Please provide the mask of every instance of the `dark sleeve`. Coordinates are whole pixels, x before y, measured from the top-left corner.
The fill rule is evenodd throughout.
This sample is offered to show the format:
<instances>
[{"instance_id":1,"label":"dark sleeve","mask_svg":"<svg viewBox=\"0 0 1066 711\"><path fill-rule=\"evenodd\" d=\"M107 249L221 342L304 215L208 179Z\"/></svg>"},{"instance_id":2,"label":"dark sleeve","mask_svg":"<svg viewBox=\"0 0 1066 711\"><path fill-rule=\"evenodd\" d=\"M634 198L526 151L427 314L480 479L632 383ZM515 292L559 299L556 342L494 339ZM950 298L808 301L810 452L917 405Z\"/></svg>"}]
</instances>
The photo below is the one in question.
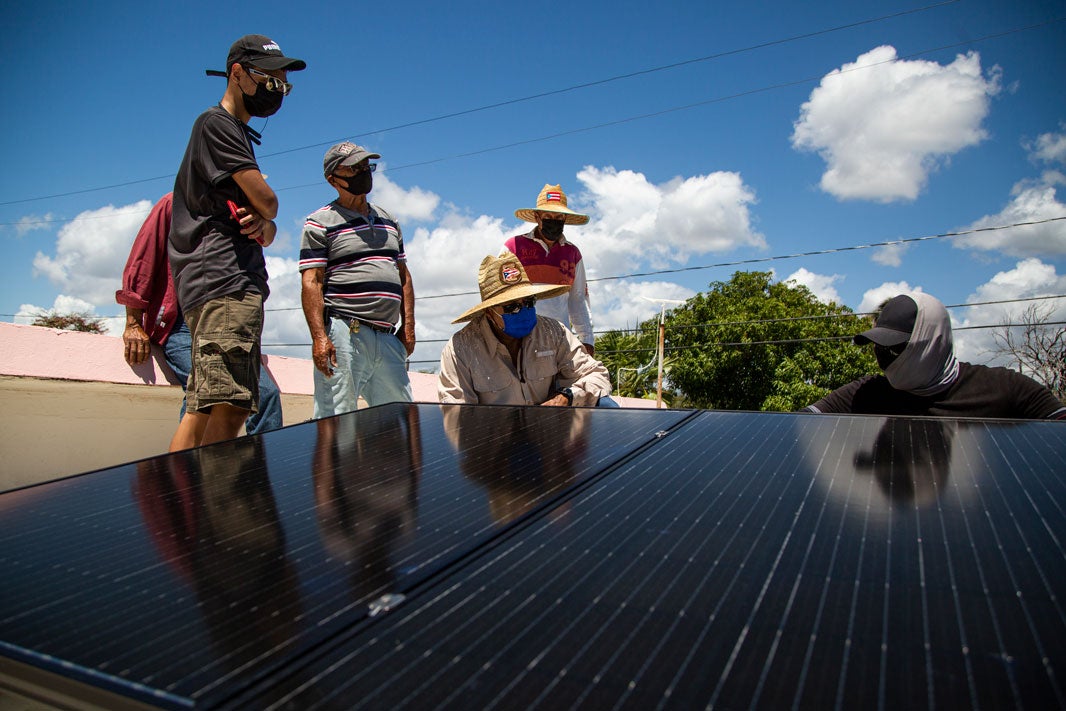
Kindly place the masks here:
<instances>
[{"instance_id":1,"label":"dark sleeve","mask_svg":"<svg viewBox=\"0 0 1066 711\"><path fill-rule=\"evenodd\" d=\"M1017 412L1015 416L1030 419L1066 419L1066 406L1054 396L1050 390L1030 377L1007 368L1009 387L1014 396Z\"/></svg>"},{"instance_id":2,"label":"dark sleeve","mask_svg":"<svg viewBox=\"0 0 1066 711\"><path fill-rule=\"evenodd\" d=\"M236 121L228 116L216 113L206 116L203 128L203 141L194 158L195 162L194 167L205 180L215 185L237 172L248 169L258 169L258 165L246 136Z\"/></svg>"},{"instance_id":3,"label":"dark sleeve","mask_svg":"<svg viewBox=\"0 0 1066 711\"><path fill-rule=\"evenodd\" d=\"M872 379L875 376L864 376L833 391L817 402L803 409L807 411L824 414L837 413L853 413L854 398L862 385Z\"/></svg>"}]
</instances>

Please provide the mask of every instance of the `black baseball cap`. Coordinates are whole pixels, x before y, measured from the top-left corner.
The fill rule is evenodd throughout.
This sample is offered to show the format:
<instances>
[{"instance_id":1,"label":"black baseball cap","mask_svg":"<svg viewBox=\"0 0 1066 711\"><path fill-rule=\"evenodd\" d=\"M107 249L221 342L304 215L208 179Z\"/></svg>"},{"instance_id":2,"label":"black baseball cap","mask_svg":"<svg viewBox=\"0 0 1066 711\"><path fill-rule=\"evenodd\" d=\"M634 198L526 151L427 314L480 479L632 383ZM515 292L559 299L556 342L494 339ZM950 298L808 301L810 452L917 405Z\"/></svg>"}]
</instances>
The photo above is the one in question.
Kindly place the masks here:
<instances>
[{"instance_id":1,"label":"black baseball cap","mask_svg":"<svg viewBox=\"0 0 1066 711\"><path fill-rule=\"evenodd\" d=\"M284 56L278 44L264 35L250 34L242 37L232 44L228 54L226 68L227 73L234 63L247 64L260 69L298 71L306 68L306 63L302 60Z\"/></svg>"},{"instance_id":2,"label":"black baseball cap","mask_svg":"<svg viewBox=\"0 0 1066 711\"><path fill-rule=\"evenodd\" d=\"M918 311L917 303L910 297L906 295L899 295L886 302L877 319L875 327L854 336L854 344L861 345L872 343L887 347L897 346L908 342L914 327Z\"/></svg>"}]
</instances>

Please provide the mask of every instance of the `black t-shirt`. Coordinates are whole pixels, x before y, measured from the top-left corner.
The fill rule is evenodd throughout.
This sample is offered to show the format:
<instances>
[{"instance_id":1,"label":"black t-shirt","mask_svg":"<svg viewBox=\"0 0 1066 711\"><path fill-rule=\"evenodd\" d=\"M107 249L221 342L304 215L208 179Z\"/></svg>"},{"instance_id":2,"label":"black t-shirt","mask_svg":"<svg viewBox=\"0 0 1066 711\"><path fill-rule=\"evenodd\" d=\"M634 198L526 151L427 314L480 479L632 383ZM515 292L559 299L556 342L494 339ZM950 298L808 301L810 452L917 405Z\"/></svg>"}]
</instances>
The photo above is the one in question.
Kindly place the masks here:
<instances>
[{"instance_id":1,"label":"black t-shirt","mask_svg":"<svg viewBox=\"0 0 1066 711\"><path fill-rule=\"evenodd\" d=\"M1066 408L1047 388L1025 375L1005 368L976 365L960 362L959 377L946 391L932 396L920 396L893 388L884 375L867 376L839 388L806 409L822 413L882 414L887 415L1041 419L1050 418L1057 419L1066 418Z\"/></svg>"},{"instance_id":2,"label":"black t-shirt","mask_svg":"<svg viewBox=\"0 0 1066 711\"><path fill-rule=\"evenodd\" d=\"M179 304L185 312L211 299L243 291L260 292L265 300L268 295L266 267L262 247L242 234L227 205L228 199L240 206L249 206L247 198L232 177L233 173L248 169L258 169L252 146L240 120L216 105L201 114L196 121L175 182L173 212L168 251Z\"/></svg>"}]
</instances>

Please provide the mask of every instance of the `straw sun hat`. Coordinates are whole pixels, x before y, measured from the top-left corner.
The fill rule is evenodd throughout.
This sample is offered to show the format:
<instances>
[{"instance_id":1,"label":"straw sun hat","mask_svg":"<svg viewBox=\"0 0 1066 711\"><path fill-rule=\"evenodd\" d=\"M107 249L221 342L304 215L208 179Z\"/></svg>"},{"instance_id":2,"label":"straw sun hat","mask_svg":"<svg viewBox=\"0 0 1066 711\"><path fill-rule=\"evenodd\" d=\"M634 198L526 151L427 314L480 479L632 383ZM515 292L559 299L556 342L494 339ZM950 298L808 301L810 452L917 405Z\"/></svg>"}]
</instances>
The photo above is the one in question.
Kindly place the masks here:
<instances>
[{"instance_id":1,"label":"straw sun hat","mask_svg":"<svg viewBox=\"0 0 1066 711\"><path fill-rule=\"evenodd\" d=\"M567 207L567 198L560 185L553 185L545 184L537 199L536 207L515 210L515 216L523 221L537 223L536 212L549 212L563 215L565 224L572 225L583 225L589 222L589 216L575 212Z\"/></svg>"},{"instance_id":2,"label":"straw sun hat","mask_svg":"<svg viewBox=\"0 0 1066 711\"><path fill-rule=\"evenodd\" d=\"M531 283L521 263L513 254L509 253L495 257L487 255L480 264L478 278L482 301L459 316L452 323L468 321L487 308L532 296L540 298L550 298L568 292L570 287L566 285L535 285Z\"/></svg>"}]
</instances>

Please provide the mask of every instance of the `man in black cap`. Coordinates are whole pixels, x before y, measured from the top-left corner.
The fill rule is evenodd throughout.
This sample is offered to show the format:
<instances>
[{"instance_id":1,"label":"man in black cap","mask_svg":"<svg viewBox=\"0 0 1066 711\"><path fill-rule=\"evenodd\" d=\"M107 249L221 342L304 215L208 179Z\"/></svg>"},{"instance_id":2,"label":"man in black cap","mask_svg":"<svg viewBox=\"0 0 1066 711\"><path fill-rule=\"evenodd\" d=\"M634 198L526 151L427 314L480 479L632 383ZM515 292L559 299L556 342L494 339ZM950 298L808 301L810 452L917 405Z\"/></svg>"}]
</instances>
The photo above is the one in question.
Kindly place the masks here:
<instances>
[{"instance_id":1,"label":"man in black cap","mask_svg":"<svg viewBox=\"0 0 1066 711\"><path fill-rule=\"evenodd\" d=\"M252 116L267 117L275 113L293 86L287 82L287 72L305 69L305 61L284 56L276 42L262 35L245 35L232 45L227 57L227 88L219 104L202 113L195 123L175 183L168 251L179 305L190 330L192 342L192 367L187 390L187 410L171 443L171 452L235 437L249 412L257 411L263 302L269 294L263 249L273 242L276 232L277 198L259 170L252 144L259 143L258 134L247 125Z\"/></svg>"},{"instance_id":2,"label":"man in black cap","mask_svg":"<svg viewBox=\"0 0 1066 711\"><path fill-rule=\"evenodd\" d=\"M1046 419L1066 420L1066 407L1045 387L1027 376L1006 368L976 365L956 360L950 318L942 302L927 294L917 292L897 296L884 303L874 327L854 337L856 345L874 344L874 354L885 375L866 376L838 389L804 410L819 413L849 413L890 415Z\"/></svg>"}]
</instances>

